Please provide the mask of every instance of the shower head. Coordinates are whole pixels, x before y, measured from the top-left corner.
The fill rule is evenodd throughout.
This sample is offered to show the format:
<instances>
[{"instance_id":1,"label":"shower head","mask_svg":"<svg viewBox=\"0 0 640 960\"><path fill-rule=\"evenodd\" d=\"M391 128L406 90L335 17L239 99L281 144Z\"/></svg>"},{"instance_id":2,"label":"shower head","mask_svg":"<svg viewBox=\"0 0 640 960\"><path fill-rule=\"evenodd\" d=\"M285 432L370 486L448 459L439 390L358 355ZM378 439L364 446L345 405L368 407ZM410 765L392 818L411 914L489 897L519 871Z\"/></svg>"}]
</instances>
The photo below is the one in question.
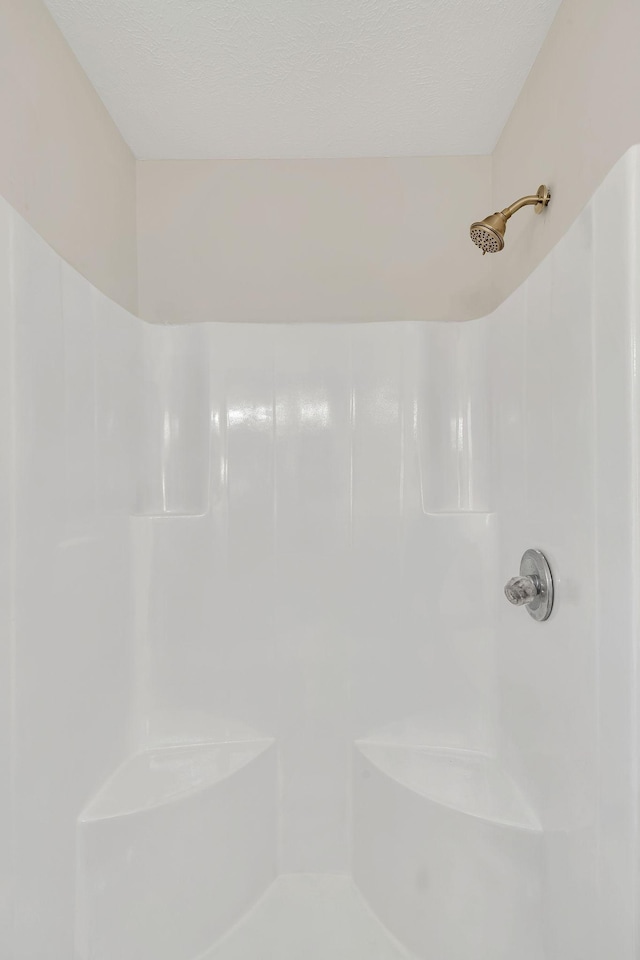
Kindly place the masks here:
<instances>
[{"instance_id":1,"label":"shower head","mask_svg":"<svg viewBox=\"0 0 640 960\"><path fill-rule=\"evenodd\" d=\"M549 190L545 185L540 185L536 195L523 197L507 208L471 225L470 233L471 240L482 250L483 254L499 252L503 249L507 220L520 208L527 205L534 205L536 214L540 213L549 204L551 197Z\"/></svg>"},{"instance_id":2,"label":"shower head","mask_svg":"<svg viewBox=\"0 0 640 960\"><path fill-rule=\"evenodd\" d=\"M485 253L493 253L501 251L504 246L504 236L506 228L506 217L501 213L496 213L481 221L472 223L470 230L470 236L473 242Z\"/></svg>"}]
</instances>

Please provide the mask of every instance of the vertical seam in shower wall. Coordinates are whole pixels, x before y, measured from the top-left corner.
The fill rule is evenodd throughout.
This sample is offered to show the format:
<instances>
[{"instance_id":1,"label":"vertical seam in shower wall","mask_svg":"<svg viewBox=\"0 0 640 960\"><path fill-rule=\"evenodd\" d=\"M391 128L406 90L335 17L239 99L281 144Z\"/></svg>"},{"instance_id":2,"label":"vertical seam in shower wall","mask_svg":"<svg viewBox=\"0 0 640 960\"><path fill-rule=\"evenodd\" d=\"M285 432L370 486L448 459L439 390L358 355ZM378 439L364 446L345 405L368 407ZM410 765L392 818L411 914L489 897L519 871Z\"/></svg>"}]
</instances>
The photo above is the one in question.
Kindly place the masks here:
<instances>
[{"instance_id":1,"label":"vertical seam in shower wall","mask_svg":"<svg viewBox=\"0 0 640 960\"><path fill-rule=\"evenodd\" d=\"M349 524L349 534L348 541L350 581L349 589L348 646L347 656L343 662L347 671L346 685L347 689L347 707L348 727L346 731L347 736L346 792L346 860L349 873L353 876L353 778L354 774L353 759L354 750L353 745L354 722L353 693L353 673L355 633L354 622L357 613L354 588L355 578L354 527L353 521L354 511L354 452L356 407L354 365L354 327L350 324L348 341L349 357Z\"/></svg>"},{"instance_id":2,"label":"vertical seam in shower wall","mask_svg":"<svg viewBox=\"0 0 640 960\"><path fill-rule=\"evenodd\" d=\"M348 329L349 331L348 348L349 352L349 428L350 432L349 447L349 454L350 458L349 467L349 537L348 541L349 549L352 553L354 544L353 529L353 508L354 486L354 448L356 408L354 370L354 328L351 324Z\"/></svg>"},{"instance_id":3,"label":"vertical seam in shower wall","mask_svg":"<svg viewBox=\"0 0 640 960\"><path fill-rule=\"evenodd\" d=\"M398 496L399 500L398 507L398 542L401 547L403 532L405 496L405 456L406 446L405 433L406 415L405 406L407 394L406 355L407 321L404 321L401 333L401 350L399 367L400 379L400 386L398 400L399 460Z\"/></svg>"},{"instance_id":4,"label":"vertical seam in shower wall","mask_svg":"<svg viewBox=\"0 0 640 960\"><path fill-rule=\"evenodd\" d=\"M130 715L127 732L127 753L131 755L146 748L150 743L151 723L150 669L151 663L149 623L149 606L153 556L154 520L142 515L142 499L138 496L137 500L141 513L135 516L129 515L127 533L131 614L131 639L133 647L131 665ZM99 405L97 367L98 359L97 350L94 350L94 407L97 420ZM145 323L137 318L132 322L140 325L141 344L138 362L143 373L145 343L144 336ZM139 493L143 467L148 466L138 461L134 475L136 480L135 488ZM140 428L142 430L143 405L140 390L137 394L139 406L138 412ZM94 312L96 310L95 291L92 300ZM94 434L96 445L98 433L94 428Z\"/></svg>"},{"instance_id":5,"label":"vertical seam in shower wall","mask_svg":"<svg viewBox=\"0 0 640 960\"><path fill-rule=\"evenodd\" d=\"M637 150L633 157L629 227L630 270L631 372L631 474L632 491L631 514L632 534L631 551L632 581L631 600L633 688L632 714L633 718L632 743L633 825L632 847L634 863L632 900L634 911L632 930L633 942L633 955L638 956L638 872L640 868L638 841L639 836L638 821L640 815L638 787L638 745L640 741L638 727L639 718L638 703L639 672L640 610L637 581L640 560L639 531L640 513L639 501L640 493L640 454L638 432L640 417L638 381L638 354L639 294L638 257L640 253L638 238L639 193L638 188L639 164Z\"/></svg>"},{"instance_id":6,"label":"vertical seam in shower wall","mask_svg":"<svg viewBox=\"0 0 640 960\"><path fill-rule=\"evenodd\" d=\"M16 722L17 718L16 703L17 654L16 645L16 436L16 333L15 329L17 317L16 304L16 246L15 213L11 211L9 221L9 286L10 314L8 326L9 384L9 480L8 484L9 538L9 581L8 585L9 601L8 617L10 670L9 687L9 716L10 720L9 747L10 838L9 842L10 864L9 896L11 957L15 957L16 915L15 889L17 858L15 828L16 792Z\"/></svg>"},{"instance_id":7,"label":"vertical seam in shower wall","mask_svg":"<svg viewBox=\"0 0 640 960\"><path fill-rule=\"evenodd\" d=\"M601 728L600 611L600 591L599 562L600 550L599 527L599 502L598 497L599 483L597 469L599 446L598 410L599 390L597 355L597 284L599 264L596 247L598 232L598 199L592 201L593 207L590 285L590 317L591 373L592 386L591 397L591 418L593 426L592 489L594 520L594 537L593 542L595 587L594 591L595 657L596 678L594 695L595 699L596 771L596 786L594 802L594 812L596 828L594 841L595 873L594 879L596 902L600 906L601 828L601 792L600 788L602 737ZM600 929L596 931L600 939Z\"/></svg>"},{"instance_id":8,"label":"vertical seam in shower wall","mask_svg":"<svg viewBox=\"0 0 640 960\"><path fill-rule=\"evenodd\" d=\"M454 401L456 421L455 426L455 472L457 509L461 511L469 507L469 491L470 451L465 449L466 443L469 436L468 410L464 405L464 400L462 396L462 386L465 382L464 373L464 362L467 358L462 355L464 349L462 324L456 324L454 336L454 350L453 373L457 389Z\"/></svg>"},{"instance_id":9,"label":"vertical seam in shower wall","mask_svg":"<svg viewBox=\"0 0 640 960\"><path fill-rule=\"evenodd\" d=\"M152 573L154 530L154 519L145 517L129 518L129 554L133 612L132 637L134 647L133 662L132 718L129 727L129 751L134 754L147 747L150 741L150 669L151 665L149 619L150 588Z\"/></svg>"},{"instance_id":10,"label":"vertical seam in shower wall","mask_svg":"<svg viewBox=\"0 0 640 960\"><path fill-rule=\"evenodd\" d=\"M637 172L638 156L624 158L622 195L596 196L594 218L594 261L593 352L595 415L596 532L594 537L596 581L595 601L597 682L596 688L597 784L595 807L596 825L596 892L598 907L597 939L601 956L611 954L611 933L620 937L619 955L629 960L637 955L638 931L638 757L638 634L640 610L637 593L639 519L638 498L639 469L637 356L638 342L638 287L635 272L638 249ZM606 473L606 459L624 448L615 492L603 485L602 472ZM615 259L617 271L611 277L611 216L620 216L620 250ZM607 737L614 737L615 762L625 767L614 771L613 785L609 781ZM623 533L619 545L612 540L610 525L617 522ZM619 884L619 897L613 904L610 888L612 881ZM606 726L610 709L618 726ZM606 447L612 436L618 446L613 451ZM625 570L615 578L616 562ZM611 364L619 376L611 381ZM611 626L605 618L621 618ZM614 644L608 642L613 628Z\"/></svg>"},{"instance_id":11,"label":"vertical seam in shower wall","mask_svg":"<svg viewBox=\"0 0 640 960\"><path fill-rule=\"evenodd\" d=\"M278 414L277 391L277 359L283 331L281 326L277 325L274 332L272 358L272 434L273 456L272 467L273 473L272 496L273 528L273 573L272 592L274 653L276 668L274 679L275 693L277 702L276 721L276 797L276 876L281 875L283 867L284 805L284 773L282 753L282 684L280 658L281 648L279 606L279 562L280 552L278 530Z\"/></svg>"}]
</instances>

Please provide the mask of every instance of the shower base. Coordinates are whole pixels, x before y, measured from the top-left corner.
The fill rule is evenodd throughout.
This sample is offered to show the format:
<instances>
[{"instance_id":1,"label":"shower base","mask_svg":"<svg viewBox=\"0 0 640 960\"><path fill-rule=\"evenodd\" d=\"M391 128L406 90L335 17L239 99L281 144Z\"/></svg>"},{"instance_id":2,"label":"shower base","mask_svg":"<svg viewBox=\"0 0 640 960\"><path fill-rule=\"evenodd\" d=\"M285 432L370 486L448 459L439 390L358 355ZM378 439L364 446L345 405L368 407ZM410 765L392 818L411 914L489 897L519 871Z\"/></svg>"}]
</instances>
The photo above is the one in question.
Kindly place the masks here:
<instances>
[{"instance_id":1,"label":"shower base","mask_svg":"<svg viewBox=\"0 0 640 960\"><path fill-rule=\"evenodd\" d=\"M352 880L345 876L297 874L280 876L239 923L199 960L283 960L346 960L413 960L413 956L394 941L369 909Z\"/></svg>"}]
</instances>

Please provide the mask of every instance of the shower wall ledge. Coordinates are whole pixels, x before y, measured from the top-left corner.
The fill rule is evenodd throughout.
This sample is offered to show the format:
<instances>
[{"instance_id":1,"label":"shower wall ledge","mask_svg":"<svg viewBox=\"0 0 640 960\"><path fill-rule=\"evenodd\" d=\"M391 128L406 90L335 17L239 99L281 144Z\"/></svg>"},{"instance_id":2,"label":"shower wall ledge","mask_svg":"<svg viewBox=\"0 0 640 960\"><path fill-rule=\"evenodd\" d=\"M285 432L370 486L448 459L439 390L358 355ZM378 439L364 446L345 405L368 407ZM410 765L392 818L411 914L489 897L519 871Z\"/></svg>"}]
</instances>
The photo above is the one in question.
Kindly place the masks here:
<instances>
[{"instance_id":1,"label":"shower wall ledge","mask_svg":"<svg viewBox=\"0 0 640 960\"><path fill-rule=\"evenodd\" d=\"M356 750L377 770L400 785L431 802L469 816L502 826L534 831L542 830L540 822L516 783L502 768L496 758L474 751L444 747L428 747L361 740L356 742Z\"/></svg>"},{"instance_id":2,"label":"shower wall ledge","mask_svg":"<svg viewBox=\"0 0 640 960\"><path fill-rule=\"evenodd\" d=\"M131 757L120 766L80 815L79 822L83 823L140 813L162 805L188 799L189 795L210 788L238 772L270 748L274 741L271 737L253 741L170 746L145 750Z\"/></svg>"},{"instance_id":3,"label":"shower wall ledge","mask_svg":"<svg viewBox=\"0 0 640 960\"><path fill-rule=\"evenodd\" d=\"M77 825L76 866L76 956L81 960L190 960L203 954L248 911L276 877L277 847L277 768L274 741L266 739L252 741L176 746L149 749L129 759L115 773L81 815Z\"/></svg>"},{"instance_id":4,"label":"shower wall ledge","mask_svg":"<svg viewBox=\"0 0 640 960\"><path fill-rule=\"evenodd\" d=\"M353 874L356 884L381 922L404 946L420 957L444 957L461 960L474 956L478 960L540 960L544 956L542 940L542 879L544 875L544 835L537 818L512 780L491 757L473 751L358 741L355 745L353 771Z\"/></svg>"}]
</instances>

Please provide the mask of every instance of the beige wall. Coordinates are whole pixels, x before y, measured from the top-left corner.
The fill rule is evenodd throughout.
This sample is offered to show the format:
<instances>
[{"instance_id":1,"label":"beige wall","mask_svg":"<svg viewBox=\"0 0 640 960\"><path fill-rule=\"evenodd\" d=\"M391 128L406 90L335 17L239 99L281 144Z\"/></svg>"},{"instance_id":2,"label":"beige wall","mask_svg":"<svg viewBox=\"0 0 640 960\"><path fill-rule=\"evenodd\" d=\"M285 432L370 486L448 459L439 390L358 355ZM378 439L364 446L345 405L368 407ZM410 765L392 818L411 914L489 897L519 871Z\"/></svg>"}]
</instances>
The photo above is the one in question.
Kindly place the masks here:
<instances>
[{"instance_id":1,"label":"beige wall","mask_svg":"<svg viewBox=\"0 0 640 960\"><path fill-rule=\"evenodd\" d=\"M219 320L262 321L320 321L412 319L465 319L485 312L490 292L482 258L468 240L468 223L490 204L490 157L455 158L257 161L151 161L138 163L139 294L141 316L159 322Z\"/></svg>"},{"instance_id":2,"label":"beige wall","mask_svg":"<svg viewBox=\"0 0 640 960\"><path fill-rule=\"evenodd\" d=\"M629 146L640 141L640 113L636 94L640 87L640 3L636 0L564 0L492 157L281 161L150 161L137 164L40 0L0 0L0 191L52 246L84 275L118 302L135 311L139 283L139 313L160 323L193 320L295 320L468 319L490 311L521 283L565 232L608 171ZM537 188L543 180L552 187L553 202L542 218L524 210L509 222L505 252L483 259L468 240L468 223ZM136 165L138 230L136 247Z\"/></svg>"},{"instance_id":3,"label":"beige wall","mask_svg":"<svg viewBox=\"0 0 640 960\"><path fill-rule=\"evenodd\" d=\"M143 162L138 164L139 272L141 314L149 319L172 322L191 319L286 320L468 319L488 312L519 286L566 231L609 170L630 146L640 142L640 54L640 3L636 0L564 0L492 157L325 161ZM468 224L536 189L543 180L552 187L552 204L541 218L526 209L510 220L504 252L483 259L468 240Z\"/></svg>"},{"instance_id":4,"label":"beige wall","mask_svg":"<svg viewBox=\"0 0 640 960\"><path fill-rule=\"evenodd\" d=\"M504 252L490 259L494 286L492 300L497 305L521 283L566 231L612 166L629 147L640 142L640 2L636 0L564 0L521 94L493 154L493 209L500 209L524 193L533 192L543 180L551 186L552 202L544 216L536 217L527 209L509 221Z\"/></svg>"},{"instance_id":5,"label":"beige wall","mask_svg":"<svg viewBox=\"0 0 640 960\"><path fill-rule=\"evenodd\" d=\"M133 311L137 306L135 195L135 160L43 4L38 0L0 0L0 192L67 261L110 297Z\"/></svg>"}]
</instances>

